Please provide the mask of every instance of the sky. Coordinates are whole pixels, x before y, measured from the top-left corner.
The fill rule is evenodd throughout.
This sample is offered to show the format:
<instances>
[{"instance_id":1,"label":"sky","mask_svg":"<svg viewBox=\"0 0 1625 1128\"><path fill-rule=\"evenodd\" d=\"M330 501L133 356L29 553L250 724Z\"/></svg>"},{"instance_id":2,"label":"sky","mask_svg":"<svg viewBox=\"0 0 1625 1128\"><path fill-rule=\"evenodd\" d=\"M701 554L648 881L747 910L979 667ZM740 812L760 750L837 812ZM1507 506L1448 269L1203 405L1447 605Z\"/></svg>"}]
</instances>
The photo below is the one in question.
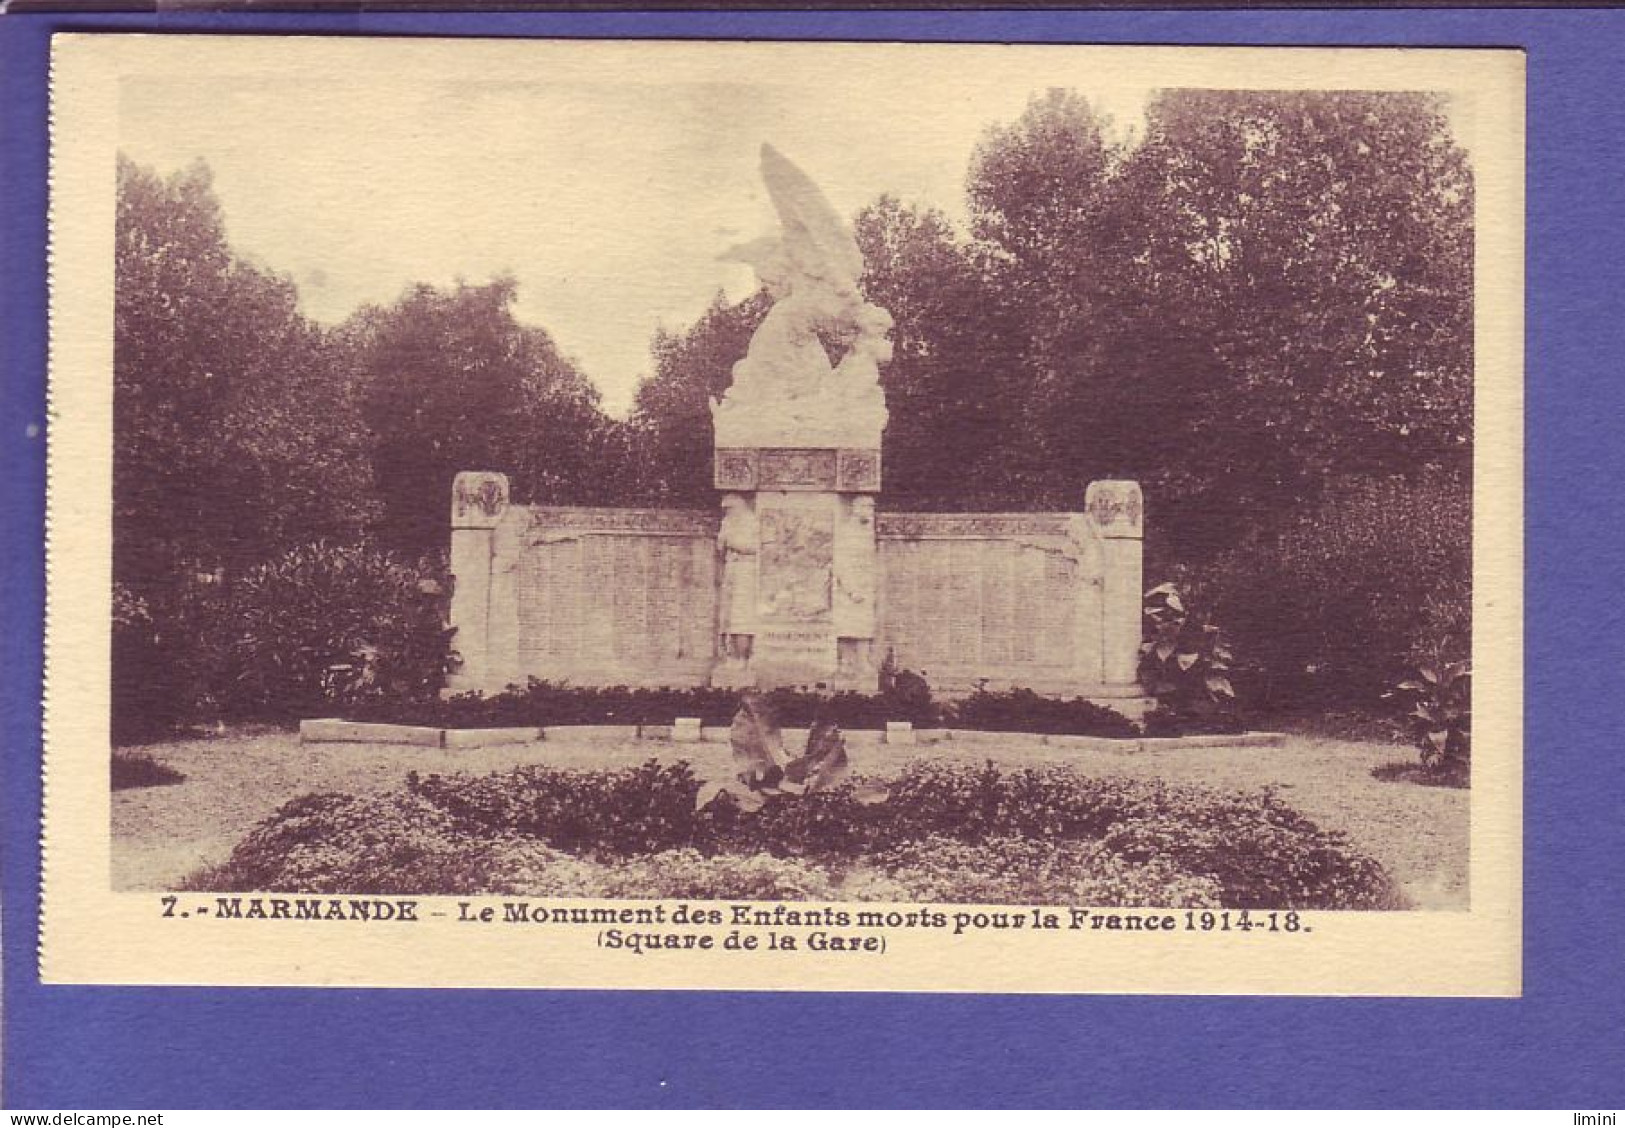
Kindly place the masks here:
<instances>
[{"instance_id":1,"label":"sky","mask_svg":"<svg viewBox=\"0 0 1625 1128\"><path fill-rule=\"evenodd\" d=\"M1051 87L1075 88L1129 134L1143 125L1143 107L1158 76L1181 84L1179 70L1101 64L1101 50L1047 47L566 42L427 44L420 41L195 40L198 56L123 78L119 103L119 148L137 162L166 173L203 158L210 166L234 250L296 281L305 314L332 325L366 303L390 304L414 283L484 282L503 272L518 278L518 319L545 328L601 390L606 410L623 415L649 365L649 341L658 326L681 329L701 314L719 289L738 300L756 287L748 266L718 261L723 250L778 227L757 170L759 146L768 141L806 171L841 213L849 217L884 192L964 218L963 184L972 149L990 124L1014 122L1031 98Z\"/></svg>"}]
</instances>

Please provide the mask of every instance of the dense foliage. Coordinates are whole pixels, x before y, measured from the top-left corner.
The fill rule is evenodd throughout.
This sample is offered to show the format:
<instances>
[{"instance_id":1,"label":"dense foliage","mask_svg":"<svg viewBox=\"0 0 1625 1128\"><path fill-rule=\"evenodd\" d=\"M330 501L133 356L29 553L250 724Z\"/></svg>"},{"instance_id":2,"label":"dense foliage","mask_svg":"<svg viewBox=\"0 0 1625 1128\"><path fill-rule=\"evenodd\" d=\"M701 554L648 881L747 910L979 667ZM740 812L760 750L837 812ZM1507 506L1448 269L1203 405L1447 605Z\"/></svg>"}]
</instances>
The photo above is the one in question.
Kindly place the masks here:
<instances>
[{"instance_id":1,"label":"dense foliage","mask_svg":"<svg viewBox=\"0 0 1625 1128\"><path fill-rule=\"evenodd\" d=\"M191 574L229 573L295 541L358 534L376 513L371 466L356 419L356 396L325 333L299 313L294 284L242 260L230 250L208 170L200 164L165 179L120 159L115 230L114 416L114 577L143 599Z\"/></svg>"},{"instance_id":2,"label":"dense foliage","mask_svg":"<svg viewBox=\"0 0 1625 1128\"><path fill-rule=\"evenodd\" d=\"M444 614L448 580L437 561L415 562L364 543L320 542L295 546L249 568L228 585L208 576L151 588L146 600L119 584L115 589L112 647L112 739L116 745L159 739L179 724L243 718L281 722L388 702L397 709L430 708L456 655Z\"/></svg>"},{"instance_id":3,"label":"dense foliage","mask_svg":"<svg viewBox=\"0 0 1625 1128\"><path fill-rule=\"evenodd\" d=\"M1139 672L1143 685L1169 716L1229 717L1234 712L1235 692L1229 677L1234 656L1223 632L1210 616L1191 610L1175 584L1162 584L1147 592L1144 605L1145 639L1141 647Z\"/></svg>"},{"instance_id":4,"label":"dense foliage","mask_svg":"<svg viewBox=\"0 0 1625 1128\"><path fill-rule=\"evenodd\" d=\"M461 470L498 470L508 473L520 501L572 503L613 501L617 493L614 424L600 411L598 391L541 329L520 324L513 313L518 284L508 277L480 286L461 284L448 292L417 285L390 308L362 308L337 332L338 348L359 391L359 420L371 437L370 449L381 512L376 532L390 546L413 554L443 548L448 534L446 514L454 477Z\"/></svg>"},{"instance_id":5,"label":"dense foliage","mask_svg":"<svg viewBox=\"0 0 1625 1128\"><path fill-rule=\"evenodd\" d=\"M481 777L411 777L407 791L377 796L318 795L295 799L255 829L220 868L196 875L188 885L200 889L370 893L485 893L651 897L836 897L851 900L1221 906L1236 908L1393 908L1401 900L1382 868L1270 795L1225 795L1155 783L1093 778L1056 766L1010 769L926 760L889 779L889 798L878 804L861 803L852 784L809 795L773 797L754 813L715 805L697 811L693 799L701 785L685 763L579 773L535 765Z\"/></svg>"},{"instance_id":6,"label":"dense foliage","mask_svg":"<svg viewBox=\"0 0 1625 1128\"><path fill-rule=\"evenodd\" d=\"M222 705L230 715L292 718L367 701L407 702L433 700L451 661L452 631L444 626L443 583L418 567L366 546L319 543L293 549L247 572L232 592L231 635Z\"/></svg>"},{"instance_id":7,"label":"dense foliage","mask_svg":"<svg viewBox=\"0 0 1625 1128\"><path fill-rule=\"evenodd\" d=\"M1430 475L1414 482L1395 477L1349 482L1268 534L1261 534L1197 570L1205 595L1250 672L1252 696L1267 703L1330 703L1353 697L1374 700L1438 647L1465 654L1471 641L1471 495L1459 480Z\"/></svg>"}]
</instances>

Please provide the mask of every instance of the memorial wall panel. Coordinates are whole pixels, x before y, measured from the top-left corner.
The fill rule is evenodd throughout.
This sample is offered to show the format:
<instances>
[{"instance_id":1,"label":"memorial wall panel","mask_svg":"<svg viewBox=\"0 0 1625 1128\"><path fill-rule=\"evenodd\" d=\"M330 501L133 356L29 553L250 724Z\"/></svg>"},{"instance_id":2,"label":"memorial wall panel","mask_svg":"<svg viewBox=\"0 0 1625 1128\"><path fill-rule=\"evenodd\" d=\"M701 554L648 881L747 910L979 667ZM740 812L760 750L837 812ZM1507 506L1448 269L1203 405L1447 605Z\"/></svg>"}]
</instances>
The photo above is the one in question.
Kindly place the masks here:
<instances>
[{"instance_id":1,"label":"memorial wall panel","mask_svg":"<svg viewBox=\"0 0 1625 1128\"><path fill-rule=\"evenodd\" d=\"M881 513L877 525L880 567L879 654L890 652L897 666L924 674L935 688L952 693L984 684L992 688L1023 686L1062 693L1079 685L1080 656L1078 623L1080 586L1093 580L1085 575L1078 549L1079 518L1066 514L921 514Z\"/></svg>"},{"instance_id":2,"label":"memorial wall panel","mask_svg":"<svg viewBox=\"0 0 1625 1128\"><path fill-rule=\"evenodd\" d=\"M646 510L560 509L533 509L515 561L520 671L524 676L579 684L696 685L706 683L714 657L716 604L715 518L712 514Z\"/></svg>"}]
</instances>

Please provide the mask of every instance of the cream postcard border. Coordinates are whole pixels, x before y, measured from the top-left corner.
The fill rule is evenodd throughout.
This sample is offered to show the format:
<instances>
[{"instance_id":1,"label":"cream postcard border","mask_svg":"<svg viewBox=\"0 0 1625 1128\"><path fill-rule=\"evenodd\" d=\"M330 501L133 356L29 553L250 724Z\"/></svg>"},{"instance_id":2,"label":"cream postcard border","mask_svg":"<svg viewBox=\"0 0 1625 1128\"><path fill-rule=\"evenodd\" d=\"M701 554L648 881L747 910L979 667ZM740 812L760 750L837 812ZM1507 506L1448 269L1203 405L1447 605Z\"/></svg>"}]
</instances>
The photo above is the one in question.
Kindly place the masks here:
<instances>
[{"instance_id":1,"label":"cream postcard border","mask_svg":"<svg viewBox=\"0 0 1625 1128\"><path fill-rule=\"evenodd\" d=\"M104 33L57 35L53 47L44 872L41 971L46 983L1177 993L1185 994L1516 995L1521 991L1522 759L1524 56L1508 50L1131 47L595 41L392 40L338 37L239 37ZM1093 74L1131 86L1449 91L1470 108L1476 191L1474 610L1475 714L1469 912L1304 913L1314 931L1294 934L1002 932L887 931L885 955L700 951L636 955L597 948L590 928L467 925L450 916L413 925L163 919L156 892L111 892L108 721L111 598L112 252L120 79L133 75L248 74L265 68L327 75L387 56L392 69L478 73L517 64L603 75L727 73L732 79L826 66L854 81L853 58L873 70L945 65L973 69L980 52L1075 52ZM424 905L454 909L457 898L429 898Z\"/></svg>"}]
</instances>

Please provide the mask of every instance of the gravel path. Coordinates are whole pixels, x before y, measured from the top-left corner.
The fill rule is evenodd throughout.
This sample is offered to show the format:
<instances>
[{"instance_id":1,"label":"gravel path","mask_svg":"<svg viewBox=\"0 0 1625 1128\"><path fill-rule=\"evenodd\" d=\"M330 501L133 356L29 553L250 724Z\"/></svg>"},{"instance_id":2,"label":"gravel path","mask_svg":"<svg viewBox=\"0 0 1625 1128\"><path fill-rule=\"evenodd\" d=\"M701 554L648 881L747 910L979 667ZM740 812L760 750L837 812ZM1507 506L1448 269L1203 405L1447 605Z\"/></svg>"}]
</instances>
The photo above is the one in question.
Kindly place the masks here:
<instances>
[{"instance_id":1,"label":"gravel path","mask_svg":"<svg viewBox=\"0 0 1625 1128\"><path fill-rule=\"evenodd\" d=\"M525 745L463 750L356 744L301 744L296 734L277 731L240 733L152 746L138 750L187 775L182 784L114 792L112 805L113 881L116 889L163 889L202 865L221 862L247 830L293 796L314 791L367 792L402 787L407 771L487 773L538 761L576 768L630 765L652 758L691 760L704 774L727 771L729 753L726 744L676 745L664 741L557 739ZM1015 765L1064 761L1089 774L1165 779L1169 782L1252 792L1274 785L1286 802L1326 828L1340 830L1389 869L1419 909L1467 908L1468 791L1373 779L1369 771L1378 765L1415 758L1405 746L1293 736L1280 748L1213 748L1138 752L1088 751L1036 744L1019 747L947 742L910 749L881 746L853 748L852 759L857 771L884 771L917 756L946 756Z\"/></svg>"}]
</instances>

